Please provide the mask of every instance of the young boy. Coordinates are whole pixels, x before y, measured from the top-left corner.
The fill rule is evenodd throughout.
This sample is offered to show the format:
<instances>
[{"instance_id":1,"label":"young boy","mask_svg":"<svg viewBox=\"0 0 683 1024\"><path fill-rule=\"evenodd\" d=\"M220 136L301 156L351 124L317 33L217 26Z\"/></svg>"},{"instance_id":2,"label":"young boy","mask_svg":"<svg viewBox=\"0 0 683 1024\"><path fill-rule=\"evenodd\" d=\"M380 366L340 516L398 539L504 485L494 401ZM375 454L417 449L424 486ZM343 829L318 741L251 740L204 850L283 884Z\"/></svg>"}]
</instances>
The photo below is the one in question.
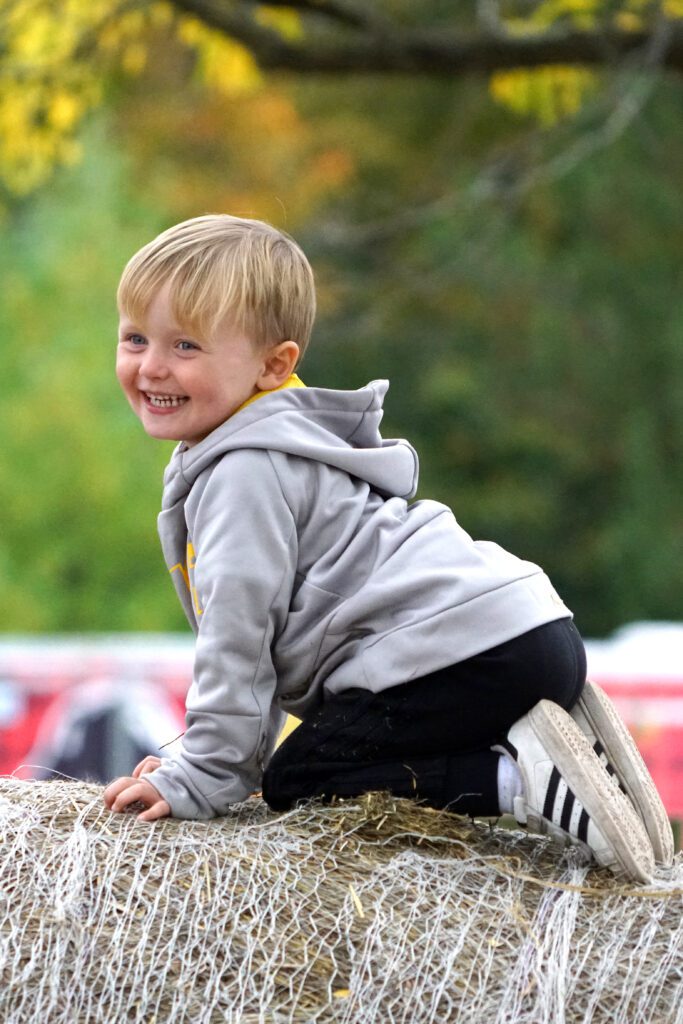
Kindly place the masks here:
<instances>
[{"instance_id":1,"label":"young boy","mask_svg":"<svg viewBox=\"0 0 683 1024\"><path fill-rule=\"evenodd\" d=\"M314 277L306 258L291 238L263 223L216 214L173 226L135 254L124 270L117 297L121 316L116 375L149 436L179 441L165 474L159 529L165 559L196 639L194 676L187 700L187 726L178 755L148 758L105 790L106 805L117 812L140 800L143 822L166 816L209 819L261 788L270 807L285 810L301 798L347 796L380 789L464 814L492 817L509 811L531 830L577 844L614 872L648 882L655 860L669 864L673 851L669 821L637 750L604 694L586 681L584 648L567 609L540 568L488 542L473 542L446 507L430 500L407 504L417 488L418 456L405 440L383 440L379 432L386 381L348 392L305 387L294 372L309 340L315 313ZM273 754L286 711L303 721Z\"/></svg>"}]
</instances>

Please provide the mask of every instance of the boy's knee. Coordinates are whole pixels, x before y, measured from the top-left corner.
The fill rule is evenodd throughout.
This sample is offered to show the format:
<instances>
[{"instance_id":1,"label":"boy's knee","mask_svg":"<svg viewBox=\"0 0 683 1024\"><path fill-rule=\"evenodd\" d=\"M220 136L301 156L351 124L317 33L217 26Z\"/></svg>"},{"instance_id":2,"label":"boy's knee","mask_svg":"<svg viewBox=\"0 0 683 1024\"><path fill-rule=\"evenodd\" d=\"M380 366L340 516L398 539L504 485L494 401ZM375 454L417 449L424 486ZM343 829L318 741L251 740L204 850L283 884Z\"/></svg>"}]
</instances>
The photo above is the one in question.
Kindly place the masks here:
<instances>
[{"instance_id":1,"label":"boy's knee","mask_svg":"<svg viewBox=\"0 0 683 1024\"><path fill-rule=\"evenodd\" d=\"M315 783L305 766L286 766L278 768L272 768L270 764L265 770L262 780L262 796L267 805L273 810L278 812L290 810L301 800L305 800L317 795Z\"/></svg>"},{"instance_id":2,"label":"boy's knee","mask_svg":"<svg viewBox=\"0 0 683 1024\"><path fill-rule=\"evenodd\" d=\"M276 811L285 811L291 809L293 802L292 798L288 795L279 791L281 789L277 784L277 773L271 771L267 768L262 780L262 797L271 810Z\"/></svg>"}]
</instances>

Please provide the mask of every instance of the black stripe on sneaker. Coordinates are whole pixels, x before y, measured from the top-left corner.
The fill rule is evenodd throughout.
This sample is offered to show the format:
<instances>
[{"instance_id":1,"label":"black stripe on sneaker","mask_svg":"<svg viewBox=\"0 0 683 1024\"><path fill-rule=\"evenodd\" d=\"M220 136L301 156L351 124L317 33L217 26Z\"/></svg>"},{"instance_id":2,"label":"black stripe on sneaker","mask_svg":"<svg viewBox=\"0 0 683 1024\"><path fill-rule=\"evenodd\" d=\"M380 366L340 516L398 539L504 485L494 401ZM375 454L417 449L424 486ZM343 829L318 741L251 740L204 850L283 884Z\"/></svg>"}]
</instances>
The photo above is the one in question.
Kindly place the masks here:
<instances>
[{"instance_id":1,"label":"black stripe on sneaker","mask_svg":"<svg viewBox=\"0 0 683 1024\"><path fill-rule=\"evenodd\" d=\"M610 775L616 774L600 741L598 740L594 745L593 749L603 765Z\"/></svg>"},{"instance_id":2,"label":"black stripe on sneaker","mask_svg":"<svg viewBox=\"0 0 683 1024\"><path fill-rule=\"evenodd\" d=\"M553 813L555 801L561 777L560 773L557 767L553 767L548 787L545 798L543 812L543 817L550 821L553 821Z\"/></svg>"},{"instance_id":3,"label":"black stripe on sneaker","mask_svg":"<svg viewBox=\"0 0 683 1024\"><path fill-rule=\"evenodd\" d=\"M578 825L577 836L579 840L585 843L587 842L587 837L589 821L589 816L586 810L582 809Z\"/></svg>"},{"instance_id":4,"label":"black stripe on sneaker","mask_svg":"<svg viewBox=\"0 0 683 1024\"><path fill-rule=\"evenodd\" d=\"M601 762L601 763L610 776L615 777L621 791L627 795L626 787L618 776L616 770L608 759L608 756L599 740L597 740L593 747L594 752L596 753Z\"/></svg>"},{"instance_id":5,"label":"black stripe on sneaker","mask_svg":"<svg viewBox=\"0 0 683 1024\"><path fill-rule=\"evenodd\" d=\"M564 831L569 833L569 827L572 813L575 801L575 797L572 791L568 787L564 802L561 815L560 826Z\"/></svg>"}]
</instances>

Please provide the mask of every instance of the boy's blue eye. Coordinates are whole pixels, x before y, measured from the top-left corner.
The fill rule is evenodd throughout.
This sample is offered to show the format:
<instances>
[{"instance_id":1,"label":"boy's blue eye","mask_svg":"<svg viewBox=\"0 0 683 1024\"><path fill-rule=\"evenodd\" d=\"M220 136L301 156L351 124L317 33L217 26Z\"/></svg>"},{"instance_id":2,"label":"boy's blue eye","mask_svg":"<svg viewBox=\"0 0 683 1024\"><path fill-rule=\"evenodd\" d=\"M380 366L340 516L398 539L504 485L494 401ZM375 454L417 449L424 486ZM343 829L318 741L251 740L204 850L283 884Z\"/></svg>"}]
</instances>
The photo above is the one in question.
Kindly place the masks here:
<instances>
[{"instance_id":1,"label":"boy's blue eye","mask_svg":"<svg viewBox=\"0 0 683 1024\"><path fill-rule=\"evenodd\" d=\"M178 348L182 351L189 351L196 350L197 346L193 343L185 340L181 340L178 344Z\"/></svg>"},{"instance_id":2,"label":"boy's blue eye","mask_svg":"<svg viewBox=\"0 0 683 1024\"><path fill-rule=\"evenodd\" d=\"M138 334L129 334L127 339L130 343L136 346L140 345L144 345L146 342L144 337Z\"/></svg>"}]
</instances>

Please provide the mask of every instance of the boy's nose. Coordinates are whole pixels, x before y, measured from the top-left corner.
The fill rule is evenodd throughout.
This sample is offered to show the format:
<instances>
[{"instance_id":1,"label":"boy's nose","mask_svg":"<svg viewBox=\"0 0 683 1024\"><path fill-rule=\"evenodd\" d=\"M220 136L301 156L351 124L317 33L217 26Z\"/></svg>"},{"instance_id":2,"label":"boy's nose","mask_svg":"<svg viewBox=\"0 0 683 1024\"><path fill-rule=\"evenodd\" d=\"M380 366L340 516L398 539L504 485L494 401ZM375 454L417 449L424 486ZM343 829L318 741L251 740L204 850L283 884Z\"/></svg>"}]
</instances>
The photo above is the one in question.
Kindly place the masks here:
<instances>
[{"instance_id":1,"label":"boy's nose","mask_svg":"<svg viewBox=\"0 0 683 1024\"><path fill-rule=\"evenodd\" d=\"M162 354L156 352L151 348L147 348L139 364L139 377L147 379L162 379L168 376L168 368L165 360Z\"/></svg>"}]
</instances>

